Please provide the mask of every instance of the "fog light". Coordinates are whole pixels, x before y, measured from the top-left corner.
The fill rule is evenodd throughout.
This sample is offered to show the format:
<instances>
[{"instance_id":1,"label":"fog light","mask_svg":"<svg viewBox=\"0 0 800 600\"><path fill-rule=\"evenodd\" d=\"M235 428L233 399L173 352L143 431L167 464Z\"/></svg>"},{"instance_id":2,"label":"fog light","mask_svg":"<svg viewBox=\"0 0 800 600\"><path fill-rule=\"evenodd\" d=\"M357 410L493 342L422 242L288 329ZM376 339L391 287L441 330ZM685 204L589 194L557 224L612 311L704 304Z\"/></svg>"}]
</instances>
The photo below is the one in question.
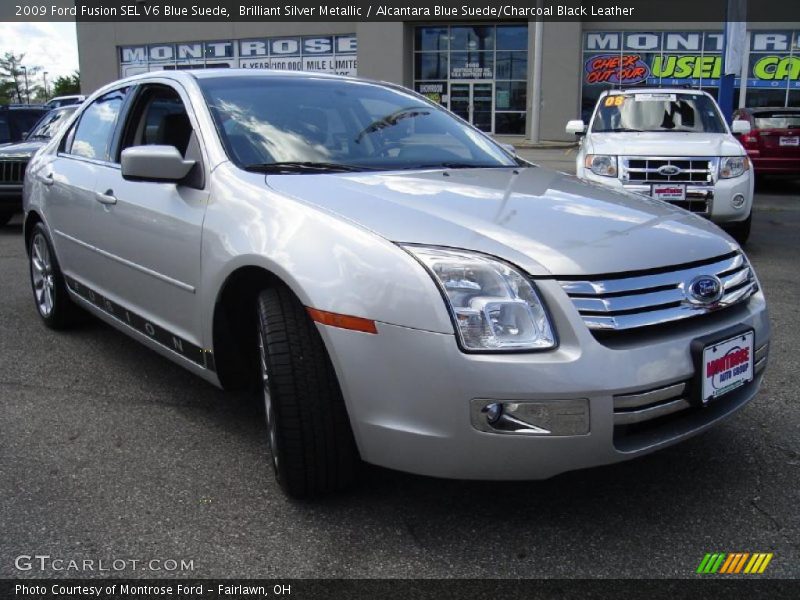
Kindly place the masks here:
<instances>
[{"instance_id":1,"label":"fog light","mask_svg":"<svg viewBox=\"0 0 800 600\"><path fill-rule=\"evenodd\" d=\"M590 412L588 399L544 400L508 400L499 402L494 399L478 399L471 399L470 406L471 421L474 428L483 432L498 434L545 436L567 436L588 435L590 428Z\"/></svg>"},{"instance_id":2,"label":"fog light","mask_svg":"<svg viewBox=\"0 0 800 600\"><path fill-rule=\"evenodd\" d=\"M741 209L745 203L745 197L741 194L737 194L733 196L731 202L732 206L737 209Z\"/></svg>"},{"instance_id":3,"label":"fog light","mask_svg":"<svg viewBox=\"0 0 800 600\"><path fill-rule=\"evenodd\" d=\"M500 403L492 403L485 406L483 410L485 413L487 422L492 425L496 423L502 415L503 409L503 405Z\"/></svg>"}]
</instances>

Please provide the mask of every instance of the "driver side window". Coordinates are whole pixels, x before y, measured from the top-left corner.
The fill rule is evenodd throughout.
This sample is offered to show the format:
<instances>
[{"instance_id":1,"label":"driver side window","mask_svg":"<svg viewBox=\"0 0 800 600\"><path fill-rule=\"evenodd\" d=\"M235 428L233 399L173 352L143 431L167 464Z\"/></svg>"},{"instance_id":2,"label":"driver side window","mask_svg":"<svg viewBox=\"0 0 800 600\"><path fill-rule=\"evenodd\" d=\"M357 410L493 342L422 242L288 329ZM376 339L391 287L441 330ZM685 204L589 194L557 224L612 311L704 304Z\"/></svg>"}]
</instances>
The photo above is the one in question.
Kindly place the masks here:
<instances>
[{"instance_id":1,"label":"driver side window","mask_svg":"<svg viewBox=\"0 0 800 600\"><path fill-rule=\"evenodd\" d=\"M123 150L130 147L151 145L172 146L176 148L183 158L194 161L195 165L182 184L198 189L204 188L204 174L202 166L202 154L197 136L194 131L185 104L176 90L166 85L154 84L146 84L139 92L122 135L122 141L119 148L119 159Z\"/></svg>"},{"instance_id":2,"label":"driver side window","mask_svg":"<svg viewBox=\"0 0 800 600\"><path fill-rule=\"evenodd\" d=\"M120 152L128 147L146 145L162 145L175 146L185 159L193 139L193 129L184 104L177 92L168 86L158 85L147 85L140 94L123 137Z\"/></svg>"}]
</instances>

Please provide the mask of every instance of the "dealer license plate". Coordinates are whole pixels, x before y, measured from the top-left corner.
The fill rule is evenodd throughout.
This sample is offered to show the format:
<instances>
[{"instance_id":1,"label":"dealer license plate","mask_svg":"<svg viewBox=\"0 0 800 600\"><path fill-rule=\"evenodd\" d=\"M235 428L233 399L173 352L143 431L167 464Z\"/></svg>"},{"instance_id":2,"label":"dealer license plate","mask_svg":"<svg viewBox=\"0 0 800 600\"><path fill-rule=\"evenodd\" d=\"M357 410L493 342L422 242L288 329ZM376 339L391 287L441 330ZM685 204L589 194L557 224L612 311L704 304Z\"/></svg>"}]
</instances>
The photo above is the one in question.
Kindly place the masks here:
<instances>
[{"instance_id":1,"label":"dealer license plate","mask_svg":"<svg viewBox=\"0 0 800 600\"><path fill-rule=\"evenodd\" d=\"M667 201L684 200L686 197L686 185L666 184L654 184L652 187L651 194L653 198L660 200Z\"/></svg>"},{"instance_id":2,"label":"dealer license plate","mask_svg":"<svg viewBox=\"0 0 800 600\"><path fill-rule=\"evenodd\" d=\"M750 330L720 342L707 345L703 350L702 361L702 402L705 404L753 380L754 351L754 332Z\"/></svg>"},{"instance_id":3,"label":"dealer license plate","mask_svg":"<svg viewBox=\"0 0 800 600\"><path fill-rule=\"evenodd\" d=\"M779 139L779 146L800 146L800 136L781 136Z\"/></svg>"}]
</instances>

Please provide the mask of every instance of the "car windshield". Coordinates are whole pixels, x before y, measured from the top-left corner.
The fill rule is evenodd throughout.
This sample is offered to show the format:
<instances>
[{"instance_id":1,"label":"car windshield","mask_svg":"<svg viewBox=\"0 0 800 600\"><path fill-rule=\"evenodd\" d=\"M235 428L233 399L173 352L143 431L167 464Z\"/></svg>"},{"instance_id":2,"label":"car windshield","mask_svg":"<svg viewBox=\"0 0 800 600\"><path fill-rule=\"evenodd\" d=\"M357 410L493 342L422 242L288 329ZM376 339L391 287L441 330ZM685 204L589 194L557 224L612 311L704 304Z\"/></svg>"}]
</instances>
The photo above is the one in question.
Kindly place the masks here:
<instances>
[{"instance_id":1,"label":"car windshield","mask_svg":"<svg viewBox=\"0 0 800 600\"><path fill-rule=\"evenodd\" d=\"M245 77L228 77L199 78L199 82L230 157L239 167L270 172L306 172L378 170L448 167L510 167L519 164L495 143L463 123L446 111L410 92L367 82L319 77L265 76L249 75Z\"/></svg>"},{"instance_id":2,"label":"car windshield","mask_svg":"<svg viewBox=\"0 0 800 600\"><path fill-rule=\"evenodd\" d=\"M28 136L29 139L49 139L59 132L77 107L58 110L54 110L46 114L36 125Z\"/></svg>"},{"instance_id":3,"label":"car windshield","mask_svg":"<svg viewBox=\"0 0 800 600\"><path fill-rule=\"evenodd\" d=\"M777 111L775 112L761 112L753 114L756 129L779 129L800 128L800 111L797 112Z\"/></svg>"},{"instance_id":4,"label":"car windshield","mask_svg":"<svg viewBox=\"0 0 800 600\"><path fill-rule=\"evenodd\" d=\"M726 129L714 102L711 98L703 94L681 93L631 93L629 94L613 94L601 98L591 128L591 132L659 131L702 133L725 133Z\"/></svg>"}]
</instances>

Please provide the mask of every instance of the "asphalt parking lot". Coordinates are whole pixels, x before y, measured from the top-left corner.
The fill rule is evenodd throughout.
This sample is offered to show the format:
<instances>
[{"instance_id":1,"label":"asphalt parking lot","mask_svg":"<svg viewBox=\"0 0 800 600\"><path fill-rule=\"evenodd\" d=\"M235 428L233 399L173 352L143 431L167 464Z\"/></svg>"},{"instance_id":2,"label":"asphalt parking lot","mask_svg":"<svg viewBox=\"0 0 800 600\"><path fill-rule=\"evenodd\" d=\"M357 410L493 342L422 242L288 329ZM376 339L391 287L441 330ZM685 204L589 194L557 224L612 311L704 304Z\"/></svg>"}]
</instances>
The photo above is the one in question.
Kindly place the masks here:
<instances>
[{"instance_id":1,"label":"asphalt parking lot","mask_svg":"<svg viewBox=\"0 0 800 600\"><path fill-rule=\"evenodd\" d=\"M775 555L764 577L800 577L800 352L800 277L800 182L768 182L758 190L753 235L747 249L769 298L774 334L765 385L756 400L730 421L688 442L632 462L562 475L549 481L501 484L434 480L371 467L358 490L311 504L289 501L280 493L268 468L265 428L254 404L245 397L225 394L94 319L68 333L50 332L40 323L31 298L19 218L0 233L0 577L68 575L48 569L19 572L13 564L18 555L43 554L66 559L192 560L193 569L154 572L137 569L117 573L124 576L361 578L366 577L693 577L705 552L771 552ZM568 149L522 151L522 155L566 169L573 163Z\"/></svg>"}]
</instances>

